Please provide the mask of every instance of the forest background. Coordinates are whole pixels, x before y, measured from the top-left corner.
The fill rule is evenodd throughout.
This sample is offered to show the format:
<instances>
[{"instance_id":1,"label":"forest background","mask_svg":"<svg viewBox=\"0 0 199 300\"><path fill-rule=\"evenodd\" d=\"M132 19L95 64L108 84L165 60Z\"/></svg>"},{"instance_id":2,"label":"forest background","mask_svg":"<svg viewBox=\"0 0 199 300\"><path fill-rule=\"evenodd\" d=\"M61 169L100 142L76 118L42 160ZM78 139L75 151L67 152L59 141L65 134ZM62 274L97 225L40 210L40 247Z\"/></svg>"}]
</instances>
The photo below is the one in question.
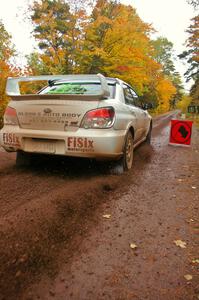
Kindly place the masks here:
<instances>
[{"instance_id":1,"label":"forest background","mask_svg":"<svg viewBox=\"0 0 199 300\"><path fill-rule=\"evenodd\" d=\"M150 24L144 23L133 7L122 4L116 0L88 0L84 1L78 0L67 1L61 0L36 0L29 7L27 14L33 26L33 35L39 48L27 56L27 64L23 69L13 64L13 59L18 55L11 41L11 37L0 19L0 128L3 124L3 114L9 99L5 94L6 79L10 76L22 76L56 74L90 74L101 73L106 76L120 78L131 84L142 100L153 104L153 112L162 113L177 107L184 108L192 102L199 105L199 14L191 20L191 25L187 30L189 37L186 42L186 50L178 56L187 62L189 66L185 75L187 81L192 79L193 83L189 96L185 93L180 75L176 70L174 63L175 58L172 43L165 37L152 38L154 30ZM198 0L186 0L198 10Z\"/></svg>"}]
</instances>

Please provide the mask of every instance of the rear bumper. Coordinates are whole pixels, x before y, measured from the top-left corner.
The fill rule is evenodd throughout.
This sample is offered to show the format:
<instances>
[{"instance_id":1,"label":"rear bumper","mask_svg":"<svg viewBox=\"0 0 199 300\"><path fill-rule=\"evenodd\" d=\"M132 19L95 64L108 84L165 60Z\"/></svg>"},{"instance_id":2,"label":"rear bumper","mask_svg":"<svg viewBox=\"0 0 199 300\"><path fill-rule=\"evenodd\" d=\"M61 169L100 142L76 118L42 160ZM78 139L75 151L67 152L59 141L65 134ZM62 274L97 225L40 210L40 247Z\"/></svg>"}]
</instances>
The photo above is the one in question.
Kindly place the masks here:
<instances>
[{"instance_id":1,"label":"rear bumper","mask_svg":"<svg viewBox=\"0 0 199 300\"><path fill-rule=\"evenodd\" d=\"M7 151L16 151L21 150L26 152L50 154L93 158L100 159L118 159L122 154L124 139L126 133L124 130L104 129L87 129L79 128L69 132L33 130L20 128L15 126L4 126L0 133L0 145Z\"/></svg>"}]
</instances>

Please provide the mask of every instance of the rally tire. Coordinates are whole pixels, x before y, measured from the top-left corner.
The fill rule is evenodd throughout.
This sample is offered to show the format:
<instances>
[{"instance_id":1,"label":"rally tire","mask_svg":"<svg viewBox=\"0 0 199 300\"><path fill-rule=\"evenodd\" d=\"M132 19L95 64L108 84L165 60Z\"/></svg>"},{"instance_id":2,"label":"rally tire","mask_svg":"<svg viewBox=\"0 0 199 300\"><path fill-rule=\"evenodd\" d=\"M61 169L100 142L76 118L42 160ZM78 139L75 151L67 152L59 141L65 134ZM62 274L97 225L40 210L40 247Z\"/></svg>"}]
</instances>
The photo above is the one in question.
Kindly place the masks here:
<instances>
[{"instance_id":1,"label":"rally tire","mask_svg":"<svg viewBox=\"0 0 199 300\"><path fill-rule=\"evenodd\" d=\"M147 134L145 142L148 144L151 144L151 140L152 130L152 121L150 124L149 130Z\"/></svg>"},{"instance_id":2,"label":"rally tire","mask_svg":"<svg viewBox=\"0 0 199 300\"><path fill-rule=\"evenodd\" d=\"M111 175L120 175L127 171L131 169L133 161L133 137L131 132L129 130L125 138L124 146L123 151L123 155L120 159L116 161L112 161L109 166L110 167L110 171L109 169Z\"/></svg>"},{"instance_id":3,"label":"rally tire","mask_svg":"<svg viewBox=\"0 0 199 300\"><path fill-rule=\"evenodd\" d=\"M123 167L124 171L127 171L131 169L133 163L134 149L134 141L132 133L129 130L126 136L123 153L123 156L121 160Z\"/></svg>"}]
</instances>

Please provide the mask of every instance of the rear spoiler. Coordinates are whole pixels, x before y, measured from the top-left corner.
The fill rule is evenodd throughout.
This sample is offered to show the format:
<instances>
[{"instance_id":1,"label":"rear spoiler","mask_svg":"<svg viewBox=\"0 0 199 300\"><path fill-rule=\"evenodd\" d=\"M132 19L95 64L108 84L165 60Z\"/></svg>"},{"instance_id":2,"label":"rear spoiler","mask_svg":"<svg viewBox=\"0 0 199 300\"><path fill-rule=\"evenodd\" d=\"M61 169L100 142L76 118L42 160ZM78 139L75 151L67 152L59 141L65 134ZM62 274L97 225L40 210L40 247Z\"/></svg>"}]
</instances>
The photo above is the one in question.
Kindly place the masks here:
<instances>
[{"instance_id":1,"label":"rear spoiler","mask_svg":"<svg viewBox=\"0 0 199 300\"><path fill-rule=\"evenodd\" d=\"M51 99L58 99L85 100L96 100L105 99L109 97L110 93L108 85L105 77L101 74L91 74L87 75L46 75L26 77L18 77L14 78L10 77L7 80L6 90L6 94L12 98L12 100L28 100ZM29 94L21 95L19 85L20 82L44 81L63 81L79 81L84 80L82 81L100 82L101 88L99 94L87 95L77 94L79 95L71 94Z\"/></svg>"}]
</instances>

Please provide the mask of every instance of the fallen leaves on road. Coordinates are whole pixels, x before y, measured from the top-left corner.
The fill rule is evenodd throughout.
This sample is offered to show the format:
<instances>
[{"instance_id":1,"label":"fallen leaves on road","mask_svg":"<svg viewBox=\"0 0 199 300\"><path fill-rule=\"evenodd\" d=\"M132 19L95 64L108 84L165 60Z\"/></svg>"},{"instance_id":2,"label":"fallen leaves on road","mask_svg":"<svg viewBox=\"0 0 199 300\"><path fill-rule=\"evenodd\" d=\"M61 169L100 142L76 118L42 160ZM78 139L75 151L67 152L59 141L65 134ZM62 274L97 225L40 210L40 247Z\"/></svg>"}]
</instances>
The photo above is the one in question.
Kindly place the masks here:
<instances>
[{"instance_id":1,"label":"fallen leaves on road","mask_svg":"<svg viewBox=\"0 0 199 300\"><path fill-rule=\"evenodd\" d=\"M198 263L199 265L199 259L194 259L193 258L192 263Z\"/></svg>"},{"instance_id":2,"label":"fallen leaves on road","mask_svg":"<svg viewBox=\"0 0 199 300\"><path fill-rule=\"evenodd\" d=\"M177 246L181 248L186 248L186 242L185 242L181 240L175 240L174 242L176 245Z\"/></svg>"},{"instance_id":3,"label":"fallen leaves on road","mask_svg":"<svg viewBox=\"0 0 199 300\"><path fill-rule=\"evenodd\" d=\"M104 217L102 218L109 219L111 218L111 214L106 214L102 216Z\"/></svg>"},{"instance_id":4,"label":"fallen leaves on road","mask_svg":"<svg viewBox=\"0 0 199 300\"><path fill-rule=\"evenodd\" d=\"M192 280L193 276L189 274L185 274L187 275L184 275L184 278L189 281Z\"/></svg>"},{"instance_id":5,"label":"fallen leaves on road","mask_svg":"<svg viewBox=\"0 0 199 300\"><path fill-rule=\"evenodd\" d=\"M137 245L133 243L131 243L130 246L131 249L136 249L137 247Z\"/></svg>"},{"instance_id":6,"label":"fallen leaves on road","mask_svg":"<svg viewBox=\"0 0 199 300\"><path fill-rule=\"evenodd\" d=\"M189 224L194 222L194 220L192 219L190 219L185 221Z\"/></svg>"}]
</instances>

